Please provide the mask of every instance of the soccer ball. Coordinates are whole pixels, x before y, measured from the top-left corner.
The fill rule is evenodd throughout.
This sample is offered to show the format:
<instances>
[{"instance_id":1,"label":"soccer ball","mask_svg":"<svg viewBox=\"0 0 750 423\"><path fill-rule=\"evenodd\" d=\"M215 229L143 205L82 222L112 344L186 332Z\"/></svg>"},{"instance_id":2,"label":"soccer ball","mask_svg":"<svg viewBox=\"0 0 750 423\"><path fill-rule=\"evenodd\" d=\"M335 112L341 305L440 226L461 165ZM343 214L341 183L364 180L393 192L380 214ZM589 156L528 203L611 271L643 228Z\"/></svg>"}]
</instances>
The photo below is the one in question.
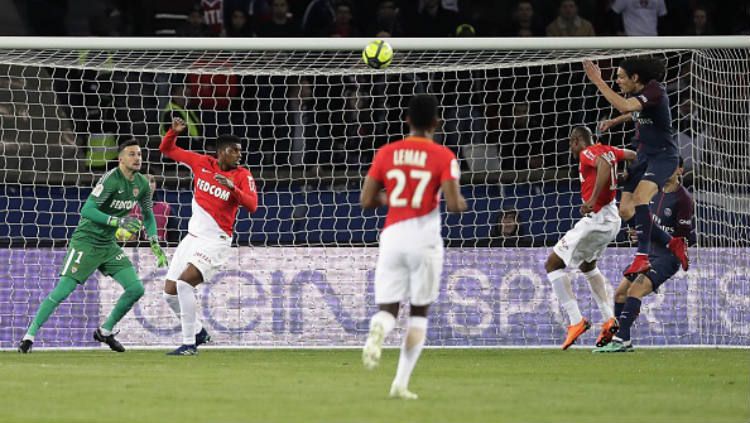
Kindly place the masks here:
<instances>
[{"instance_id":1,"label":"soccer ball","mask_svg":"<svg viewBox=\"0 0 750 423\"><path fill-rule=\"evenodd\" d=\"M134 239L135 239L135 235L128 231L124 229L120 228L118 228L115 233L115 237L118 241L123 242L130 241Z\"/></svg>"},{"instance_id":2,"label":"soccer ball","mask_svg":"<svg viewBox=\"0 0 750 423\"><path fill-rule=\"evenodd\" d=\"M391 46L386 42L382 40L375 40L368 44L363 51L362 56L364 62L373 69L383 69L389 66L393 57L393 51Z\"/></svg>"}]
</instances>

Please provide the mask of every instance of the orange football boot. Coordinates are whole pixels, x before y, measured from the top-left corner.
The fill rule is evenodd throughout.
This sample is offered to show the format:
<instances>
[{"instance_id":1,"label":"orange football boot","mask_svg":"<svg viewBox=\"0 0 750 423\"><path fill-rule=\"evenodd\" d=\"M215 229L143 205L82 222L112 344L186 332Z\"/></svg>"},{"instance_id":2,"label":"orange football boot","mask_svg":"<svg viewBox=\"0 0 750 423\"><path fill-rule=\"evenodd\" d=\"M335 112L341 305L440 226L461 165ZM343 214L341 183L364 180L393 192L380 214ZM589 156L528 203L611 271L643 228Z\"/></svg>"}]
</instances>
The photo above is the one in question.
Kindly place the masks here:
<instances>
[{"instance_id":1,"label":"orange football boot","mask_svg":"<svg viewBox=\"0 0 750 423\"><path fill-rule=\"evenodd\" d=\"M584 317L580 322L574 325L568 326L567 335L566 339L562 346L562 349L565 350L569 348L580 336L588 330L591 326L590 322Z\"/></svg>"},{"instance_id":2,"label":"orange football boot","mask_svg":"<svg viewBox=\"0 0 750 423\"><path fill-rule=\"evenodd\" d=\"M601 331L596 341L596 347L602 347L608 344L612 339L619 329L619 324L616 318L612 317L602 324Z\"/></svg>"}]
</instances>

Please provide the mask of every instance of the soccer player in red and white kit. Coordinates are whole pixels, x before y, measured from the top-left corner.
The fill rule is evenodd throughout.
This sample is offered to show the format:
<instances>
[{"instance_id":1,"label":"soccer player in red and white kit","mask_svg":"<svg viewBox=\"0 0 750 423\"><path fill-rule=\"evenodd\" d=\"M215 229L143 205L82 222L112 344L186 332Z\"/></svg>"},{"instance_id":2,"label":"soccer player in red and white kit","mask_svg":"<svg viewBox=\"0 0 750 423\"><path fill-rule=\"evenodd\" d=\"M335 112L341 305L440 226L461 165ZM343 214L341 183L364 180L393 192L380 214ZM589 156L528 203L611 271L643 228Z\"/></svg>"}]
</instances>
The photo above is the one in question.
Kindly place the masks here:
<instances>
[{"instance_id":1,"label":"soccer player in red and white kit","mask_svg":"<svg viewBox=\"0 0 750 423\"><path fill-rule=\"evenodd\" d=\"M240 205L253 212L257 209L258 198L254 179L250 171L240 166L241 152L240 138L232 135L222 135L217 138L216 157L190 152L176 146L177 135L185 130L186 124L181 118L175 118L170 129L163 138L159 148L164 155L191 168L194 181L194 194L192 202L192 214L188 227L188 234L178 245L167 273L164 291L164 296L171 309L180 317L182 329L182 345L167 355L197 355L197 345L207 342L210 338L197 319L195 287L207 280L222 266L229 255L237 210Z\"/></svg>"},{"instance_id":2,"label":"soccer player in red and white kit","mask_svg":"<svg viewBox=\"0 0 750 423\"><path fill-rule=\"evenodd\" d=\"M462 212L468 207L459 189L459 165L452 151L434 142L432 138L438 125L438 103L434 96L424 94L413 97L409 103L407 121L410 127L410 136L403 140L386 145L377 152L364 183L361 195L361 207L374 208L387 205L388 210L384 227L380 235L379 252L375 275L375 298L380 310L371 317L369 335L363 350L363 364L370 370L378 365L384 339L394 329L401 300L410 301L410 315L400 355L397 372L390 391L390 396L406 399L416 399L417 395L408 390L409 379L419 357L426 338L428 308L438 297L443 261L443 241L441 235L439 203L440 192L444 192L448 212Z\"/></svg>"},{"instance_id":3,"label":"soccer player in red and white kit","mask_svg":"<svg viewBox=\"0 0 750 423\"><path fill-rule=\"evenodd\" d=\"M570 323L562 349L567 349L584 333L590 328L590 321L582 316L571 287L571 281L565 267L578 267L589 283L591 293L601 313L604 322L596 345L608 342L617 330L617 321L609 304L606 288L606 280L597 267L597 261L602 255L608 244L615 239L620 229L621 221L616 204L616 164L623 160L634 160L637 154L631 150L621 149L593 142L592 132L586 127L578 126L571 131L569 142L571 154L579 159L579 171L583 204L580 209L583 216L555 245L545 264L547 276L562 307L566 311Z\"/></svg>"}]
</instances>

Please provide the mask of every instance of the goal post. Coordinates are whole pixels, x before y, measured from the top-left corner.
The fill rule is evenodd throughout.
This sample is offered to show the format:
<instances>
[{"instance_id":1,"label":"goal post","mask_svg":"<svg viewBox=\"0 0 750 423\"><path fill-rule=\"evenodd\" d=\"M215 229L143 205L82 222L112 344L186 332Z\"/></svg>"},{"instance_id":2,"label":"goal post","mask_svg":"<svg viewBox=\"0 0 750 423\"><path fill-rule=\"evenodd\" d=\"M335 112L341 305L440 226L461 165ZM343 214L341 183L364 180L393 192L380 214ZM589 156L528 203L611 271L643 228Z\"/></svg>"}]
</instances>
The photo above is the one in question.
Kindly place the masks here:
<instances>
[{"instance_id":1,"label":"goal post","mask_svg":"<svg viewBox=\"0 0 750 423\"><path fill-rule=\"evenodd\" d=\"M629 37L508 39L486 38L388 39L395 51L393 63L385 70L369 69L361 60L361 51L371 39L261 39L0 37L0 216L0 348L12 348L21 337L41 301L54 286L67 243L79 220L79 210L97 179L112 165L118 142L139 139L144 155L143 172L154 175L158 187L155 200L169 204L170 212L163 233L169 255L186 231L192 197L190 172L158 153L158 144L171 116L184 116L190 127L178 144L198 152L212 154L217 134L232 133L242 137L244 161L259 182L261 207L253 216L241 210L232 255L226 268L200 289L201 317L219 346L260 347L353 347L362 344L373 307L373 282L378 230L382 226L385 210L363 211L358 206L359 187L377 148L406 135L405 108L412 94L427 92L438 96L442 124L435 139L455 151L462 165L462 190L471 208L466 214L444 216L443 233L447 246L440 298L431 311L428 345L473 347L556 346L562 341L565 321L543 270L550 247L580 218L576 164L567 150L567 135L576 124L591 127L616 114L585 77L580 61L594 59L610 79L623 57L655 55L666 63L673 128L688 170L685 181L695 196L697 245L692 250L691 271L677 274L657 295L648 298L633 333L638 345L750 346L750 36L731 37ZM131 346L167 346L179 341L178 322L161 298L165 270L155 268L149 248L133 241L123 244L146 287L146 294L120 324L120 340ZM90 333L105 318L121 291L117 283L97 273L67 299L39 332L35 347L91 347ZM633 253L622 233L598 265L614 288ZM600 316L581 276L575 276L574 289L585 314L597 323ZM628 124L601 135L602 143L628 146L634 128ZM592 345L594 333L581 341Z\"/></svg>"}]
</instances>

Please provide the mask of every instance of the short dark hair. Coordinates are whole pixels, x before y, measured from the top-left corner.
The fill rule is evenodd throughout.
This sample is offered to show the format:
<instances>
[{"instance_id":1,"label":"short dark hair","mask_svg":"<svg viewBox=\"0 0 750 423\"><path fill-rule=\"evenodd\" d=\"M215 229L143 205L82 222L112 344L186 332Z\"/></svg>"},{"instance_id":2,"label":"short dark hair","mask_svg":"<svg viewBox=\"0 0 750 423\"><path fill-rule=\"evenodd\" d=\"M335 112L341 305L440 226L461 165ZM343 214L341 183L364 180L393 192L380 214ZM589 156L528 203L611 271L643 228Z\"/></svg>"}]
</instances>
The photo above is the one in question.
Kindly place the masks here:
<instances>
[{"instance_id":1,"label":"short dark hair","mask_svg":"<svg viewBox=\"0 0 750 423\"><path fill-rule=\"evenodd\" d=\"M593 142L593 136L591 131L588 127L584 126L577 126L573 128L571 132L571 136L574 135L578 136L584 139L587 143L588 144L592 144Z\"/></svg>"},{"instance_id":2,"label":"short dark hair","mask_svg":"<svg viewBox=\"0 0 750 423\"><path fill-rule=\"evenodd\" d=\"M434 122L437 118L438 114L438 102L434 95L426 94L419 94L414 96L410 99L407 112L411 125L414 129L425 130L432 129Z\"/></svg>"},{"instance_id":3,"label":"short dark hair","mask_svg":"<svg viewBox=\"0 0 750 423\"><path fill-rule=\"evenodd\" d=\"M241 139L237 136L229 134L223 134L218 136L216 144L217 153L225 148L230 145L241 144Z\"/></svg>"},{"instance_id":4,"label":"short dark hair","mask_svg":"<svg viewBox=\"0 0 750 423\"><path fill-rule=\"evenodd\" d=\"M660 59L652 57L636 57L623 60L619 65L631 79L636 73L639 77L639 82L645 84L652 80L660 81L664 78L665 72L665 65Z\"/></svg>"},{"instance_id":5,"label":"short dark hair","mask_svg":"<svg viewBox=\"0 0 750 423\"><path fill-rule=\"evenodd\" d=\"M129 139L119 144L118 149L118 153L122 152L125 148L132 146L139 146L140 148L140 144L138 140L133 138L134 139Z\"/></svg>"}]
</instances>

